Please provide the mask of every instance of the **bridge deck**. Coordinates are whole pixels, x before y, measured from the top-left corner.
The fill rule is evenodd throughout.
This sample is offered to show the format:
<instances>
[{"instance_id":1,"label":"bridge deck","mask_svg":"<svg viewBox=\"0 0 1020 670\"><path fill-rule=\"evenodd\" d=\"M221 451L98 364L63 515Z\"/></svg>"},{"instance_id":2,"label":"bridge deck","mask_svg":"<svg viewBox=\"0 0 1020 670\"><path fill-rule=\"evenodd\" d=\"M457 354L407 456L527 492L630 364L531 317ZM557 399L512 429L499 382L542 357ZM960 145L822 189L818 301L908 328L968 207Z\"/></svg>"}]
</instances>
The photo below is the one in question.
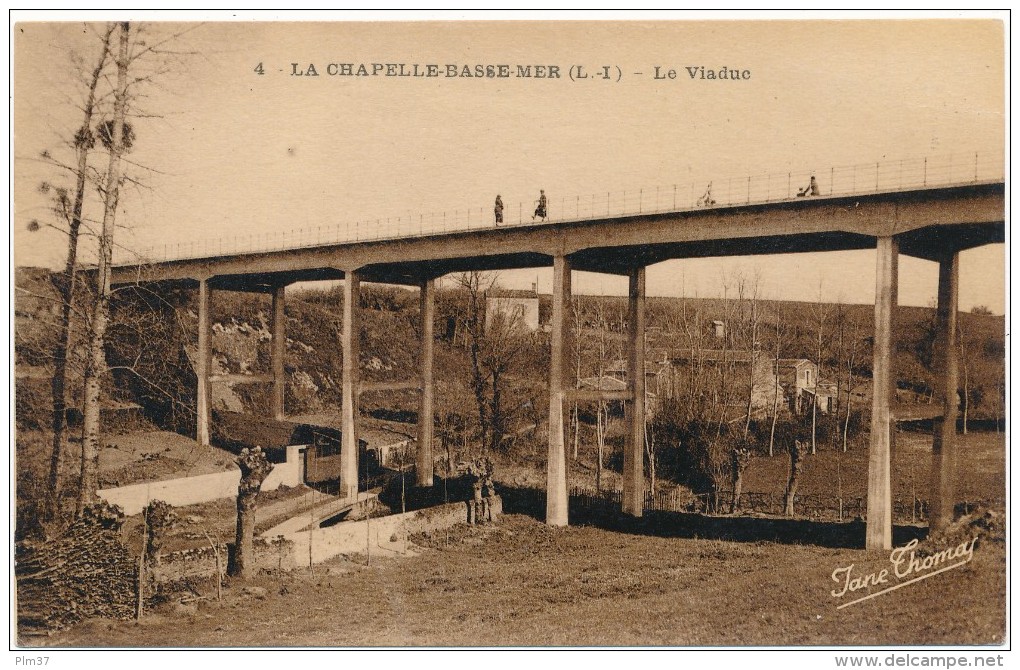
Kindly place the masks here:
<instances>
[{"instance_id":1,"label":"bridge deck","mask_svg":"<svg viewBox=\"0 0 1020 670\"><path fill-rule=\"evenodd\" d=\"M958 185L885 191L864 194L807 196L762 203L722 205L531 224L478 227L405 236L333 241L275 249L222 253L160 261L124 263L113 268L114 284L142 281L213 279L217 289L264 291L298 281L341 279L346 271L359 269L364 281L417 285L426 279L467 270L494 270L551 266L554 255L571 255L573 269L622 275L635 267L677 258L831 251L874 248L877 236L896 235L901 253L932 260L969 248L1004 241L1004 181L987 181Z\"/></svg>"}]
</instances>

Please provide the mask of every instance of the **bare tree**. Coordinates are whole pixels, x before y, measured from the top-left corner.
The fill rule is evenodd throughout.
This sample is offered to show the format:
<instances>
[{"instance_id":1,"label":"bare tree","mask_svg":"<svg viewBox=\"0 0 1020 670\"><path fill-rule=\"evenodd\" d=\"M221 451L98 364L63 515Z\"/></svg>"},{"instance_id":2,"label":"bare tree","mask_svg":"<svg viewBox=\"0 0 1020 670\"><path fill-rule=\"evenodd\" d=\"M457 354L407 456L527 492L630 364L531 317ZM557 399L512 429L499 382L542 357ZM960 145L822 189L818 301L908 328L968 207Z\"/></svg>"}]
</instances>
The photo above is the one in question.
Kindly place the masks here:
<instances>
[{"instance_id":1,"label":"bare tree","mask_svg":"<svg viewBox=\"0 0 1020 670\"><path fill-rule=\"evenodd\" d=\"M855 371L864 356L864 345L863 328L857 315L853 309L839 301L836 308L835 325L837 334L836 343L836 354L841 371L845 373L845 386L837 381L837 394L842 396L840 389L845 388L845 407L836 407L843 410L843 426L841 440L841 450L846 453L848 446L848 437L851 414Z\"/></svg>"},{"instance_id":2,"label":"bare tree","mask_svg":"<svg viewBox=\"0 0 1020 670\"><path fill-rule=\"evenodd\" d=\"M742 492L743 474L750 463L753 456L752 452L745 447L735 447L731 452L731 482L733 490L733 497L730 512L735 513L740 507L740 497Z\"/></svg>"},{"instance_id":3,"label":"bare tree","mask_svg":"<svg viewBox=\"0 0 1020 670\"><path fill-rule=\"evenodd\" d=\"M780 405L780 399L782 392L780 382L781 360L783 348L788 337L788 328L785 322L782 307L777 303L775 312L774 337L772 350L773 356L775 385L773 391L773 401L769 442L768 451L771 458L774 454L775 435Z\"/></svg>"},{"instance_id":4,"label":"bare tree","mask_svg":"<svg viewBox=\"0 0 1020 670\"><path fill-rule=\"evenodd\" d=\"M595 371L598 388L601 390L603 379L605 375L608 359L608 346L609 326L607 317L605 300L600 297L594 302L594 318L597 337ZM609 411L607 403L601 399L596 402L596 461L595 484L597 491L601 491L603 474L607 426L609 418Z\"/></svg>"},{"instance_id":5,"label":"bare tree","mask_svg":"<svg viewBox=\"0 0 1020 670\"><path fill-rule=\"evenodd\" d=\"M815 454L817 450L817 424L819 383L821 379L823 346L825 334L825 327L830 315L831 306L824 302L822 293L823 283L820 279L817 299L812 305L812 315L815 327L815 358L816 372L814 380L812 411L811 455Z\"/></svg>"},{"instance_id":6,"label":"bare tree","mask_svg":"<svg viewBox=\"0 0 1020 670\"><path fill-rule=\"evenodd\" d=\"M968 332L964 327L962 318L957 318L958 323L957 328L959 335L959 346L960 354L959 358L963 374L962 417L962 432L964 435L968 434L968 430L971 390L970 385L970 374L973 363L972 358L973 353L967 336ZM955 430L954 426L951 430Z\"/></svg>"},{"instance_id":7,"label":"bare tree","mask_svg":"<svg viewBox=\"0 0 1020 670\"><path fill-rule=\"evenodd\" d=\"M74 336L71 326L72 309L78 272L78 243L82 220L89 153L96 143L92 128L92 120L96 104L97 87L108 60L110 41L116 24L108 24L100 39L99 54L88 78L81 126L75 134L73 142L76 159L74 170L75 186L73 201L63 189L58 189L57 198L59 209L68 226L68 247L64 273L53 277L61 301L56 344L53 355L52 399L53 405L52 427L53 431L47 502L45 513L46 519L54 519L59 512L59 470L64 449L67 405L66 390L68 374L67 357Z\"/></svg>"},{"instance_id":8,"label":"bare tree","mask_svg":"<svg viewBox=\"0 0 1020 670\"><path fill-rule=\"evenodd\" d=\"M101 190L104 210L99 247L96 288L97 293L91 321L83 405L83 433L81 463L81 481L77 509L78 513L95 500L98 483L98 463L100 432L100 410L101 378L106 366L104 346L106 329L108 324L111 290L110 279L115 223L122 180L121 171L121 158L125 150L125 120L127 103L129 24L123 21L120 25L119 45L117 59L117 83L115 92L114 113L108 146L109 160L105 181Z\"/></svg>"},{"instance_id":9,"label":"bare tree","mask_svg":"<svg viewBox=\"0 0 1020 670\"><path fill-rule=\"evenodd\" d=\"M741 323L745 341L748 347L749 362L747 379L746 412L743 431L743 437L747 437L749 432L751 419L754 407L755 377L760 356L759 345L759 332L760 324L759 301L760 273L756 273L754 277L750 279L740 276L737 281L738 300L742 314Z\"/></svg>"},{"instance_id":10,"label":"bare tree","mask_svg":"<svg viewBox=\"0 0 1020 670\"><path fill-rule=\"evenodd\" d=\"M682 322L686 337L689 356L688 374L686 380L688 400L686 404L688 422L696 416L697 406L703 403L705 392L703 372L703 344L702 315L700 310L694 309L693 319L688 317L688 305L685 297L682 303Z\"/></svg>"},{"instance_id":11,"label":"bare tree","mask_svg":"<svg viewBox=\"0 0 1020 670\"><path fill-rule=\"evenodd\" d=\"M578 295L570 301L571 311L574 322L572 342L574 358L574 370L575 388L580 388L582 376L582 355L584 351L584 334L586 302ZM580 425L579 403L575 398L573 402L571 419L573 428L573 461L577 461L579 457Z\"/></svg>"},{"instance_id":12,"label":"bare tree","mask_svg":"<svg viewBox=\"0 0 1020 670\"><path fill-rule=\"evenodd\" d=\"M800 440L795 440L789 445L790 465L790 471L785 496L784 513L788 516L794 516L794 502L798 485L798 481L803 465L803 447Z\"/></svg>"},{"instance_id":13,"label":"bare tree","mask_svg":"<svg viewBox=\"0 0 1020 670\"><path fill-rule=\"evenodd\" d=\"M487 296L497 289L496 278L486 280L481 272L474 271L458 276L458 284L466 291L468 301L462 317L468 342L468 349L471 366L471 385L478 411L480 438L483 451L499 448L508 430L513 411L507 407L508 373L518 363L528 342L522 332L521 314L497 308L492 314L486 314Z\"/></svg>"}]
</instances>

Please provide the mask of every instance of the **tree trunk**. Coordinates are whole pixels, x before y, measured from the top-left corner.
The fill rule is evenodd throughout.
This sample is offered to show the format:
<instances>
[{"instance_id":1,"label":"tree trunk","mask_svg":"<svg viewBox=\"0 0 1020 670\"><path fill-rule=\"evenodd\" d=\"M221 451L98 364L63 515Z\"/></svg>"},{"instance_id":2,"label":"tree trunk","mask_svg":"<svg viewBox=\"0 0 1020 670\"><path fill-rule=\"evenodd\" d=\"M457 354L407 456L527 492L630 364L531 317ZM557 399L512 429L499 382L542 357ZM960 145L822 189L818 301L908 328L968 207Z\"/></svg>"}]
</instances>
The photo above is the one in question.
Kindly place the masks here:
<instances>
[{"instance_id":1,"label":"tree trunk","mask_svg":"<svg viewBox=\"0 0 1020 670\"><path fill-rule=\"evenodd\" d=\"M789 478L785 496L784 514L788 516L794 516L794 501L797 489L799 475L802 468L802 447L800 441L796 440L790 448L790 456L791 462Z\"/></svg>"},{"instance_id":2,"label":"tree trunk","mask_svg":"<svg viewBox=\"0 0 1020 670\"><path fill-rule=\"evenodd\" d=\"M746 406L746 412L743 430L743 436L746 440L749 432L751 417L753 406L754 374L755 362L755 356L753 348L750 354L750 361L748 379L748 388ZM752 348L754 345L752 338Z\"/></svg>"},{"instance_id":3,"label":"tree trunk","mask_svg":"<svg viewBox=\"0 0 1020 670\"><path fill-rule=\"evenodd\" d=\"M777 308L776 317L776 326L775 341L776 345L774 358L775 390L773 406L773 412L770 432L769 445L769 455L771 458L774 454L774 446L775 432L777 421L781 387L779 378L780 370L781 349L782 345L780 335L781 313Z\"/></svg>"},{"instance_id":4,"label":"tree trunk","mask_svg":"<svg viewBox=\"0 0 1020 670\"><path fill-rule=\"evenodd\" d=\"M817 336L816 358L815 361L816 366L814 378L814 383L812 409L811 455L816 454L817 420L817 416L819 397L818 393L822 370L821 361L824 320L824 313L822 312L821 299L819 294L819 316Z\"/></svg>"},{"instance_id":5,"label":"tree trunk","mask_svg":"<svg viewBox=\"0 0 1020 670\"><path fill-rule=\"evenodd\" d=\"M602 482L604 455L605 435L605 429L603 417L604 411L603 402L599 401L596 408L597 413L596 418L596 431L597 453L596 476L596 491L602 491Z\"/></svg>"},{"instance_id":6,"label":"tree trunk","mask_svg":"<svg viewBox=\"0 0 1020 670\"><path fill-rule=\"evenodd\" d=\"M97 275L97 293L92 320L92 330L89 342L83 408L83 431L81 465L81 480L77 508L78 514L96 499L98 484L98 461L101 426L100 408L101 380L106 368L105 349L105 334L109 319L110 285L110 267L112 260L112 249L121 178L120 159L124 149L124 126L126 111L129 23L122 22L117 63L118 72L115 99L112 139L109 151L110 157L105 186L102 231L100 239Z\"/></svg>"},{"instance_id":7,"label":"tree trunk","mask_svg":"<svg viewBox=\"0 0 1020 670\"><path fill-rule=\"evenodd\" d=\"M654 497L656 490L656 461L654 441L654 432L650 436L647 426L647 422L645 422L644 428L645 444L649 465L650 487L649 492Z\"/></svg>"},{"instance_id":8,"label":"tree trunk","mask_svg":"<svg viewBox=\"0 0 1020 670\"><path fill-rule=\"evenodd\" d=\"M733 497L731 504L730 513L734 513L741 508L740 499L742 491L742 476L744 471L749 464L751 459L751 451L745 448L734 449L731 453L731 481L733 492Z\"/></svg>"},{"instance_id":9,"label":"tree trunk","mask_svg":"<svg viewBox=\"0 0 1020 670\"><path fill-rule=\"evenodd\" d=\"M502 412L500 374L493 370L492 377L492 390L490 410L489 414L491 422L489 433L491 437L491 447L493 451L498 450L501 445L503 434L503 419Z\"/></svg>"},{"instance_id":10,"label":"tree trunk","mask_svg":"<svg viewBox=\"0 0 1020 670\"><path fill-rule=\"evenodd\" d=\"M852 355L848 361L847 370L847 392L846 411L842 442L842 451L846 453L848 445L848 433L850 417L852 405L853 377L853 369L856 356Z\"/></svg>"},{"instance_id":11,"label":"tree trunk","mask_svg":"<svg viewBox=\"0 0 1020 670\"><path fill-rule=\"evenodd\" d=\"M52 379L53 427L52 447L45 517L50 520L55 519L59 513L59 470L64 448L66 421L66 405L67 357L73 338L71 316L77 277L77 252L85 190L87 164L89 152L94 144L94 138L91 129L97 86L106 63L113 27L112 23L107 29L101 44L101 54L89 81L89 87L83 111L83 123L75 138L75 147L77 160L75 193L69 221L68 250L64 273L58 281L58 290L61 300L61 312L58 324L57 343L54 349L54 374Z\"/></svg>"},{"instance_id":12,"label":"tree trunk","mask_svg":"<svg viewBox=\"0 0 1020 670\"><path fill-rule=\"evenodd\" d=\"M964 360L963 368L964 376L964 392L963 396L962 431L965 436L968 432L969 399L969 367L968 362ZM954 426L952 430L956 430Z\"/></svg>"},{"instance_id":13,"label":"tree trunk","mask_svg":"<svg viewBox=\"0 0 1020 670\"><path fill-rule=\"evenodd\" d=\"M251 450L243 449L237 461L241 471L241 475L236 502L237 511L235 545L229 572L231 576L246 580L251 578L254 566L253 545L253 538L256 519L255 514L258 493L264 480L273 469L259 446Z\"/></svg>"},{"instance_id":14,"label":"tree trunk","mask_svg":"<svg viewBox=\"0 0 1020 670\"><path fill-rule=\"evenodd\" d=\"M236 540L234 558L231 575L247 581L252 575L252 565L253 539L255 523L255 512L257 493L251 494L238 495L237 499Z\"/></svg>"},{"instance_id":15,"label":"tree trunk","mask_svg":"<svg viewBox=\"0 0 1020 670\"><path fill-rule=\"evenodd\" d=\"M576 462L579 456L579 414L578 403L575 401L573 405L573 429L574 427L573 436L573 460Z\"/></svg>"},{"instance_id":16,"label":"tree trunk","mask_svg":"<svg viewBox=\"0 0 1020 670\"><path fill-rule=\"evenodd\" d=\"M775 433L778 415L780 388L778 373L778 359L777 357L776 370L776 383L774 397L773 409L769 441L769 455L771 458L774 454L774 445Z\"/></svg>"}]
</instances>

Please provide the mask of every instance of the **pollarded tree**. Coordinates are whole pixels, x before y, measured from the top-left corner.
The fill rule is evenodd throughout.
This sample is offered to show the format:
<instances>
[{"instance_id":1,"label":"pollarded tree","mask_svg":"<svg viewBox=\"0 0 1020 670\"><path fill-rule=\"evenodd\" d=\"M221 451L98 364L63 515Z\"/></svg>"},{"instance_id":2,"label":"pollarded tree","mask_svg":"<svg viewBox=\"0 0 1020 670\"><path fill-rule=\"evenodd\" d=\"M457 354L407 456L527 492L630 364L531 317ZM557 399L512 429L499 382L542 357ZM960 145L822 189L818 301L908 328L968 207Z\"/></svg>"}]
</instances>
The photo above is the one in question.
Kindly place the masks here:
<instances>
[{"instance_id":1,"label":"pollarded tree","mask_svg":"<svg viewBox=\"0 0 1020 670\"><path fill-rule=\"evenodd\" d=\"M790 469L788 481L784 498L784 514L788 516L794 516L794 502L798 486L799 477L803 468L803 462L804 456L802 444L800 440L795 440L789 445L790 465Z\"/></svg>"},{"instance_id":2,"label":"pollarded tree","mask_svg":"<svg viewBox=\"0 0 1020 670\"><path fill-rule=\"evenodd\" d=\"M230 575L247 581L252 576L254 560L253 551L253 543L257 497L264 481L273 468L259 445L251 449L243 448L237 460L241 473L236 503L237 509L236 536L234 552L229 571Z\"/></svg>"}]
</instances>

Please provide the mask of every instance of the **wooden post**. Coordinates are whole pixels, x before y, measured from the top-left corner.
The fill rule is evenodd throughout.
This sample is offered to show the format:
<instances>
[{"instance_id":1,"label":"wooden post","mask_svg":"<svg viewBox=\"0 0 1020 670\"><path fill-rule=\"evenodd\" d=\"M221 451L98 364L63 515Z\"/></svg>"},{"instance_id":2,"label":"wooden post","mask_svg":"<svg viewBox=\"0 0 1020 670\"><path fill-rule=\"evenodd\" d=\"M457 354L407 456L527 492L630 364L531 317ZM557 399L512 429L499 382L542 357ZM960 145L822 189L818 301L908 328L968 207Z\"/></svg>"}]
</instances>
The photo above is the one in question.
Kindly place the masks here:
<instances>
[{"instance_id":1,"label":"wooden post","mask_svg":"<svg viewBox=\"0 0 1020 670\"><path fill-rule=\"evenodd\" d=\"M936 385L943 404L942 417L937 419L934 426L931 501L929 528L933 531L941 529L952 522L955 502L956 453L956 429L958 410L958 358L957 325L959 274L959 253L953 253L940 261L934 359L936 371L942 371Z\"/></svg>"},{"instance_id":2,"label":"wooden post","mask_svg":"<svg viewBox=\"0 0 1020 670\"><path fill-rule=\"evenodd\" d=\"M421 384L420 407L418 421L418 449L416 467L418 485L432 487L434 472L433 452L434 414L434 324L435 299L434 280L430 279L423 282L420 289L421 347L420 365L421 369Z\"/></svg>"},{"instance_id":3,"label":"wooden post","mask_svg":"<svg viewBox=\"0 0 1020 670\"><path fill-rule=\"evenodd\" d=\"M343 292L342 321L342 406L341 411L342 433L341 456L341 497L356 499L358 491L358 429L359 341L360 281L357 271L346 271Z\"/></svg>"},{"instance_id":4,"label":"wooden post","mask_svg":"<svg viewBox=\"0 0 1020 670\"><path fill-rule=\"evenodd\" d=\"M275 289L272 296L272 335L271 354L273 385L271 403L271 410L273 418L278 421L282 421L285 417L285 388L286 382L284 365L286 345L286 324L284 311L285 301L285 287L281 286Z\"/></svg>"},{"instance_id":5,"label":"wooden post","mask_svg":"<svg viewBox=\"0 0 1020 670\"><path fill-rule=\"evenodd\" d=\"M202 445L208 446L210 442L211 408L211 387L210 378L212 351L212 341L210 307L210 293L209 282L207 278L199 279L198 330L198 341L196 359L197 392L196 397L196 440Z\"/></svg>"},{"instance_id":6,"label":"wooden post","mask_svg":"<svg viewBox=\"0 0 1020 670\"><path fill-rule=\"evenodd\" d=\"M550 395L547 479L547 498L546 521L549 526L568 526L568 501L566 467L566 450L565 393L564 374L566 367L567 340L569 336L570 322L568 315L571 291L571 276L570 261L564 256L555 256L554 262L550 373Z\"/></svg>"},{"instance_id":7,"label":"wooden post","mask_svg":"<svg viewBox=\"0 0 1020 670\"><path fill-rule=\"evenodd\" d=\"M893 320L897 297L898 271L898 243L892 236L877 238L877 249L875 309L875 332L873 352L873 399L869 462L867 512L866 546L868 550L890 550L892 546L891 497L891 432L893 428L891 401L895 391L892 345Z\"/></svg>"},{"instance_id":8,"label":"wooden post","mask_svg":"<svg viewBox=\"0 0 1020 670\"><path fill-rule=\"evenodd\" d=\"M638 517L642 516L644 499L644 469L645 375L644 331L645 327L645 267L640 267L631 271L629 281L628 326L627 356L628 360L627 375L628 390L633 396L626 404L626 422L628 427L624 449L622 513Z\"/></svg>"}]
</instances>

